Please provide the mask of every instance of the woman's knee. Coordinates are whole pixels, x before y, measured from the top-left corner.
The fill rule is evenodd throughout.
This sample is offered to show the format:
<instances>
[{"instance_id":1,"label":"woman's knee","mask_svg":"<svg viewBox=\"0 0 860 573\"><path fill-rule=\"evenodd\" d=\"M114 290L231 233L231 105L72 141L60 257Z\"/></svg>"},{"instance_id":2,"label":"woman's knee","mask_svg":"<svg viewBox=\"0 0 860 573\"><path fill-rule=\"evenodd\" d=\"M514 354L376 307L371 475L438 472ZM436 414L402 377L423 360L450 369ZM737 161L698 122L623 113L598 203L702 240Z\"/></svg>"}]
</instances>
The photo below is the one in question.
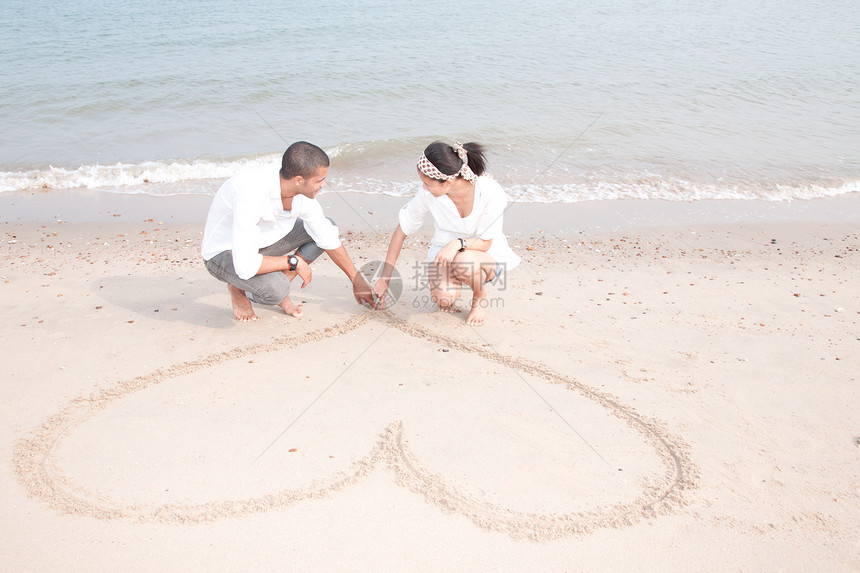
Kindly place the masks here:
<instances>
[{"instance_id":1,"label":"woman's knee","mask_svg":"<svg viewBox=\"0 0 860 573\"><path fill-rule=\"evenodd\" d=\"M441 307L446 308L455 304L460 295L459 289L454 290L454 289L433 288L431 291L432 300Z\"/></svg>"},{"instance_id":2,"label":"woman's knee","mask_svg":"<svg viewBox=\"0 0 860 573\"><path fill-rule=\"evenodd\" d=\"M462 283L471 284L479 279L480 272L480 265L477 261L471 260L466 260L456 261L455 259L451 273L454 278Z\"/></svg>"},{"instance_id":3,"label":"woman's knee","mask_svg":"<svg viewBox=\"0 0 860 573\"><path fill-rule=\"evenodd\" d=\"M453 261L452 274L457 280L470 285L477 284L482 284L495 273L496 267L495 261L490 257L484 253L478 253L472 254L467 251L457 255Z\"/></svg>"}]
</instances>

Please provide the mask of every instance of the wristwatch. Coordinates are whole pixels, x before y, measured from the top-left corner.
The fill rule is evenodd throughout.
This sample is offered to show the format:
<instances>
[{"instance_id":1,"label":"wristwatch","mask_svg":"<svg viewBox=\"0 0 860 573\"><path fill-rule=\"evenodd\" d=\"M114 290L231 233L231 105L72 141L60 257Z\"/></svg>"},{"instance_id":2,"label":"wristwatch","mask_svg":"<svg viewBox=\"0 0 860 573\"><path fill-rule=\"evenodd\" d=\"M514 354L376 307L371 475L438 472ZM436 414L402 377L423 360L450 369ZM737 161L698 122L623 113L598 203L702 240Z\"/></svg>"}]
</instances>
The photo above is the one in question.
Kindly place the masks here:
<instances>
[{"instance_id":1,"label":"wristwatch","mask_svg":"<svg viewBox=\"0 0 860 573\"><path fill-rule=\"evenodd\" d=\"M461 242L461 247L458 252L461 252L467 249L467 242L465 239L461 238L459 238L460 244Z\"/></svg>"},{"instance_id":2,"label":"wristwatch","mask_svg":"<svg viewBox=\"0 0 860 573\"><path fill-rule=\"evenodd\" d=\"M292 272L292 271L296 271L299 261L298 257L294 255L290 255L288 258L288 262L289 266L288 270Z\"/></svg>"}]
</instances>

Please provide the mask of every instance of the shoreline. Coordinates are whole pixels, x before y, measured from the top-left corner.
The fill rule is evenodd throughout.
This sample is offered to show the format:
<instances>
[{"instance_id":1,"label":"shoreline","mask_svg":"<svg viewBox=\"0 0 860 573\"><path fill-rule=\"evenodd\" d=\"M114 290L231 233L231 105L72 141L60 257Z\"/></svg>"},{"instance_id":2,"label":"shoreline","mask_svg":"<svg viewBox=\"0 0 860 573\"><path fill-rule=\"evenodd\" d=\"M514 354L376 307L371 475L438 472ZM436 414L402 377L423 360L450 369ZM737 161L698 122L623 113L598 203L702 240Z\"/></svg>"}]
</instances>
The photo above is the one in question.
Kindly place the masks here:
<instances>
[{"instance_id":1,"label":"shoreline","mask_svg":"<svg viewBox=\"0 0 860 573\"><path fill-rule=\"evenodd\" d=\"M687 202L659 200L609 200L572 203L535 203L511 202L505 216L505 231L509 234L545 233L551 236L587 235L647 228L794 222L860 224L860 193L851 193L834 197L786 202L751 200L706 200ZM29 193L0 193L1 223L41 223L61 220L68 223L121 222L141 222L150 219L167 222L204 225L211 197L199 195L154 196L148 195L128 195L88 190L72 190ZM409 199L382 195L328 191L318 197L327 215L334 218L343 231L379 231L389 234L396 225L398 209Z\"/></svg>"}]
</instances>

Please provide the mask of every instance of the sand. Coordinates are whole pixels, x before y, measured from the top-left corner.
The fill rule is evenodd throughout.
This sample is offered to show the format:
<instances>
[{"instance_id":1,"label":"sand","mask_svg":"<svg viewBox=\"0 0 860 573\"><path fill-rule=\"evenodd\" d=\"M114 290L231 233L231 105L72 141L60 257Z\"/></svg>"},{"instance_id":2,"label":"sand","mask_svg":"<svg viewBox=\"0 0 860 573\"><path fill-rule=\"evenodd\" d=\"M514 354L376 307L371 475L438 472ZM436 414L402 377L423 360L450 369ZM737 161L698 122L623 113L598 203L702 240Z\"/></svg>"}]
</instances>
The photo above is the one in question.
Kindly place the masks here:
<instances>
[{"instance_id":1,"label":"sand","mask_svg":"<svg viewBox=\"0 0 860 573\"><path fill-rule=\"evenodd\" d=\"M56 195L3 196L0 337L5 351L0 436L2 509L0 563L9 571L100 570L252 570L855 571L860 569L860 423L857 375L860 344L860 199L854 196L778 205L749 202L601 202L565 205L514 205L506 218L510 241L524 263L490 292L487 325L468 328L461 314L435 313L415 271L426 250L427 232L410 237L398 266L405 287L397 303L382 313L356 306L343 274L327 259L315 262L313 283L294 297L306 310L300 321L263 306L256 323L242 324L232 319L226 289L205 272L198 256L206 198L153 199L73 191ZM340 224L346 247L360 267L382 258L400 199L330 193L322 200Z\"/></svg>"}]
</instances>

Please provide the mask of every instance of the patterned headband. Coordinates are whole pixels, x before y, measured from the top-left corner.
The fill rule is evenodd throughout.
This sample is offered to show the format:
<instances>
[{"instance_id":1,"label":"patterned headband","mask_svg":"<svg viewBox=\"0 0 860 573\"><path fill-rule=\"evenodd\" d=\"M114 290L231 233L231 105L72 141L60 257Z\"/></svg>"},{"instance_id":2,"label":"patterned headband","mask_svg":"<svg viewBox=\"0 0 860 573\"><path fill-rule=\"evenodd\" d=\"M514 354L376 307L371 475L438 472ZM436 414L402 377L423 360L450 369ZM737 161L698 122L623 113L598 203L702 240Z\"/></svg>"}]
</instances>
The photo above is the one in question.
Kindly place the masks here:
<instances>
[{"instance_id":1,"label":"patterned headband","mask_svg":"<svg viewBox=\"0 0 860 573\"><path fill-rule=\"evenodd\" d=\"M463 162L461 169L457 173L450 175L443 174L423 153L418 161L418 169L424 174L432 179L444 181L450 181L460 176L474 185L478 178L468 165L467 151L460 143L456 143L452 148Z\"/></svg>"}]
</instances>

